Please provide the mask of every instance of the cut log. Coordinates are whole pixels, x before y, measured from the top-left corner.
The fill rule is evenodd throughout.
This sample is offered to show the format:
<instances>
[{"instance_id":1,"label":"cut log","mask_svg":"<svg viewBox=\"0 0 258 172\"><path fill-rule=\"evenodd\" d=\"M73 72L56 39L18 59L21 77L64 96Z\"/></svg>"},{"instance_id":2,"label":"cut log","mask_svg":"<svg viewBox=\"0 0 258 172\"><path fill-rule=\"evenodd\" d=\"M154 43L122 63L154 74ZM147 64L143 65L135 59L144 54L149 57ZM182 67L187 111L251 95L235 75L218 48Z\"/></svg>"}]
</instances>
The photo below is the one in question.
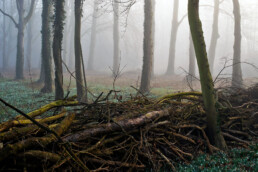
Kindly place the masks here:
<instances>
[{"instance_id":1,"label":"cut log","mask_svg":"<svg viewBox=\"0 0 258 172\"><path fill-rule=\"evenodd\" d=\"M88 137L92 137L97 135L104 134L111 132L118 131L125 131L132 130L140 126L142 126L153 121L154 120L158 118L168 116L175 111L171 109L166 109L166 110L150 112L146 114L136 118L123 120L121 121L110 123L93 128L84 130L68 136L64 137L64 141L72 142L76 142L84 140L88 138Z\"/></svg>"}]
</instances>

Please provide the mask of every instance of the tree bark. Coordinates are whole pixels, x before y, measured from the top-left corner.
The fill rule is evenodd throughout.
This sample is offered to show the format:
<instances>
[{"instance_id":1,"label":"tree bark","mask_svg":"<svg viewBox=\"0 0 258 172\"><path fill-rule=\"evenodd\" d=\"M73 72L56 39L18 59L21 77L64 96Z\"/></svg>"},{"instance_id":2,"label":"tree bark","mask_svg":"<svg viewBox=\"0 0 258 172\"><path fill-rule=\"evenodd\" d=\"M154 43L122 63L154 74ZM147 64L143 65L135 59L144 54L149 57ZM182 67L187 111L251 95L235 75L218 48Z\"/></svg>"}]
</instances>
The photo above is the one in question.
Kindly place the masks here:
<instances>
[{"instance_id":1,"label":"tree bark","mask_svg":"<svg viewBox=\"0 0 258 172\"><path fill-rule=\"evenodd\" d=\"M218 122L219 118L218 112L216 108L215 92L212 77L210 72L205 43L204 37L203 35L202 24L199 17L199 0L188 0L188 17L193 41L198 64L201 84L202 93L205 107L207 116L207 123L210 141L218 147L223 150L227 148L226 143L222 134L220 130L220 126Z\"/></svg>"},{"instance_id":2,"label":"tree bark","mask_svg":"<svg viewBox=\"0 0 258 172\"><path fill-rule=\"evenodd\" d=\"M120 40L119 19L120 12L119 11L119 3L115 1L114 0L113 15L114 19L113 30L113 61L113 76L115 77L119 72L120 58L119 60L120 48Z\"/></svg>"},{"instance_id":3,"label":"tree bark","mask_svg":"<svg viewBox=\"0 0 258 172\"><path fill-rule=\"evenodd\" d=\"M208 54L210 67L211 73L212 75L213 73L214 64L215 56L216 52L217 42L219 38L219 30L218 26L219 12L219 3L221 3L217 0L214 0L214 9L213 20L213 24L211 40L210 46Z\"/></svg>"},{"instance_id":4,"label":"tree bark","mask_svg":"<svg viewBox=\"0 0 258 172\"><path fill-rule=\"evenodd\" d=\"M23 74L24 66L24 25L25 27L24 20L24 0L18 0L20 1L15 1L17 2L17 6L19 19L18 28L17 44L17 48L16 65L16 79L24 79L24 72Z\"/></svg>"},{"instance_id":5,"label":"tree bark","mask_svg":"<svg viewBox=\"0 0 258 172\"><path fill-rule=\"evenodd\" d=\"M173 13L172 23L171 36L170 40L169 57L168 66L167 68L166 75L174 75L175 73L175 64L176 46L177 35L179 24L178 19L179 1L180 0L174 0Z\"/></svg>"},{"instance_id":6,"label":"tree bark","mask_svg":"<svg viewBox=\"0 0 258 172\"><path fill-rule=\"evenodd\" d=\"M96 0L94 0L94 8L92 18L91 35L91 40L90 44L89 57L88 62L87 69L91 71L94 70L94 56L95 52L96 38L96 30L97 24L98 8L98 1Z\"/></svg>"},{"instance_id":7,"label":"tree bark","mask_svg":"<svg viewBox=\"0 0 258 172\"><path fill-rule=\"evenodd\" d=\"M30 70L31 68L31 61L32 45L32 39L33 35L32 30L33 21L33 17L32 17L28 24L27 31L27 46L26 57L26 61L25 66L26 64L26 68Z\"/></svg>"},{"instance_id":8,"label":"tree bark","mask_svg":"<svg viewBox=\"0 0 258 172\"><path fill-rule=\"evenodd\" d=\"M153 37L152 39L153 33L152 35L153 29L153 12L152 1L148 0L145 0L144 11L145 16L144 23L144 28L143 53L144 53L143 58L143 66L141 80L140 92L143 93L148 93L150 90L150 85L152 69L153 61L152 63L153 55Z\"/></svg>"},{"instance_id":9,"label":"tree bark","mask_svg":"<svg viewBox=\"0 0 258 172\"><path fill-rule=\"evenodd\" d=\"M50 13L51 15L52 0L42 0L43 7L42 14L42 32L41 30L42 36L42 44L41 57L43 65L44 79L44 86L41 90L41 92L45 93L49 93L53 91L52 86L53 82L52 77L52 65L51 46L51 31L50 27L51 21L50 23L51 17Z\"/></svg>"},{"instance_id":10,"label":"tree bark","mask_svg":"<svg viewBox=\"0 0 258 172\"><path fill-rule=\"evenodd\" d=\"M152 64L153 62L152 68L152 72L151 76L153 79L154 75L154 66L155 62L154 64L155 54L155 30L156 30L155 28L156 24L155 20L156 8L156 0L152 0L153 12L153 18L152 31L153 45L153 55Z\"/></svg>"},{"instance_id":11,"label":"tree bark","mask_svg":"<svg viewBox=\"0 0 258 172\"><path fill-rule=\"evenodd\" d=\"M32 15L34 8L35 0L32 0L31 3L29 12L27 16L25 18L24 15L24 0L18 0L16 1L19 18L18 27L17 45L16 68L16 74L15 78L18 79L24 79L24 29L26 25L30 19Z\"/></svg>"},{"instance_id":12,"label":"tree bark","mask_svg":"<svg viewBox=\"0 0 258 172\"><path fill-rule=\"evenodd\" d=\"M82 62L81 37L81 19L83 7L83 0L75 0L75 22L74 42L75 56L75 69L76 79L77 95L79 100L87 99L86 98L85 89L83 85L82 70Z\"/></svg>"},{"instance_id":13,"label":"tree bark","mask_svg":"<svg viewBox=\"0 0 258 172\"><path fill-rule=\"evenodd\" d=\"M241 88L243 85L242 73L241 64L241 38L242 40L241 31L241 18L240 9L240 5L238 0L233 0L233 10L235 22L234 34L235 38L234 46L233 63L232 83L232 86L235 87Z\"/></svg>"},{"instance_id":14,"label":"tree bark","mask_svg":"<svg viewBox=\"0 0 258 172\"><path fill-rule=\"evenodd\" d=\"M6 18L4 15L3 20L3 26L2 24L3 30L3 48L2 52L3 64L3 70L7 69L8 66L6 54ZM6 1L3 1L3 9L5 12L6 8Z\"/></svg>"},{"instance_id":15,"label":"tree bark","mask_svg":"<svg viewBox=\"0 0 258 172\"><path fill-rule=\"evenodd\" d=\"M189 74L191 77L195 77L196 76L195 72L196 68L196 60L193 42L191 33L190 32L189 39Z\"/></svg>"},{"instance_id":16,"label":"tree bark","mask_svg":"<svg viewBox=\"0 0 258 172\"><path fill-rule=\"evenodd\" d=\"M56 0L54 1L55 11L54 28L53 47L53 54L55 66L55 99L58 100L63 99L64 97L63 82L63 78L62 59L62 47L63 33L65 16L64 5L65 0Z\"/></svg>"}]
</instances>

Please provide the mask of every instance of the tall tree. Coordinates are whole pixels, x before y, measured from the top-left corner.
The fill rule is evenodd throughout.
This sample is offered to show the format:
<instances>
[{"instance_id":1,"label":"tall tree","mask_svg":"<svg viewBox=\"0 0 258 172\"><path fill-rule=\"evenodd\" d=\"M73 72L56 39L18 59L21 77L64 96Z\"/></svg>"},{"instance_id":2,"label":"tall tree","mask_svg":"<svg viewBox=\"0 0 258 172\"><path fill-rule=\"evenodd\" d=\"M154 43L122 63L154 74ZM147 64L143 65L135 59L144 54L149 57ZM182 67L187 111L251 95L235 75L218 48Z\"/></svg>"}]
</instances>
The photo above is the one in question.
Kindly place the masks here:
<instances>
[{"instance_id":1,"label":"tall tree","mask_svg":"<svg viewBox=\"0 0 258 172\"><path fill-rule=\"evenodd\" d=\"M116 76L119 71L119 65L120 61L119 57L120 51L120 38L119 21L119 14L120 16L119 7L119 2L115 1L114 0L113 7L113 14L114 18L113 31L113 76Z\"/></svg>"},{"instance_id":2,"label":"tall tree","mask_svg":"<svg viewBox=\"0 0 258 172\"><path fill-rule=\"evenodd\" d=\"M144 7L144 13L145 17L144 22L144 31L143 50L143 66L141 79L141 83L140 90L142 93L146 93L150 91L150 85L152 69L153 61L152 63L153 57L153 37L152 39L153 33L152 35L153 29L153 12L152 1L148 0L145 0Z\"/></svg>"},{"instance_id":3,"label":"tall tree","mask_svg":"<svg viewBox=\"0 0 258 172\"><path fill-rule=\"evenodd\" d=\"M94 56L96 41L96 32L97 24L98 8L98 0L94 0L94 7L92 17L91 35L90 47L89 52L89 56L87 68L89 70L94 70Z\"/></svg>"},{"instance_id":4,"label":"tall tree","mask_svg":"<svg viewBox=\"0 0 258 172\"><path fill-rule=\"evenodd\" d=\"M189 39L189 74L191 77L195 77L196 62L195 55L194 47L191 33L190 32Z\"/></svg>"},{"instance_id":5,"label":"tall tree","mask_svg":"<svg viewBox=\"0 0 258 172\"><path fill-rule=\"evenodd\" d=\"M32 30L33 22L33 16L29 22L28 21L27 34L27 39L26 48L27 46L26 53L26 60L25 65L27 69L30 69L31 67L31 62L32 46L32 40L33 34Z\"/></svg>"},{"instance_id":6,"label":"tall tree","mask_svg":"<svg viewBox=\"0 0 258 172\"><path fill-rule=\"evenodd\" d=\"M219 38L219 30L218 26L219 12L219 8L220 2L218 0L214 0L214 5L213 22L212 33L210 46L208 54L209 58L209 61L211 73L213 73L214 64L215 56L216 52L217 42Z\"/></svg>"},{"instance_id":7,"label":"tall tree","mask_svg":"<svg viewBox=\"0 0 258 172\"><path fill-rule=\"evenodd\" d=\"M52 65L51 46L51 25L50 19L51 21L51 16L52 0L42 0L43 7L42 14L42 31L41 29L42 37L42 42L41 57L44 70L44 86L41 90L41 92L45 93L49 93L52 92Z\"/></svg>"},{"instance_id":8,"label":"tall tree","mask_svg":"<svg viewBox=\"0 0 258 172\"><path fill-rule=\"evenodd\" d=\"M173 10L172 25L170 41L169 55L169 59L167 68L166 75L174 75L175 73L175 60L176 48L176 44L177 34L179 26L178 16L179 6L179 0L174 0Z\"/></svg>"},{"instance_id":9,"label":"tall tree","mask_svg":"<svg viewBox=\"0 0 258 172\"><path fill-rule=\"evenodd\" d=\"M208 59L207 54L205 42L203 34L202 25L199 15L199 0L188 0L188 15L189 23L193 41L194 46L199 70L201 86L204 103L207 116L207 124L209 135L210 141L214 144L221 149L226 149L226 143L223 136L222 135L218 121L219 116L216 105L215 93L214 86L212 78L209 67Z\"/></svg>"},{"instance_id":10,"label":"tall tree","mask_svg":"<svg viewBox=\"0 0 258 172\"><path fill-rule=\"evenodd\" d=\"M153 14L153 19L152 28L153 26L152 31L153 45L153 55L152 64L153 62L152 68L152 72L151 76L154 77L154 66L155 52L155 32L156 28L155 30L156 23L155 19L156 9L156 0L152 0Z\"/></svg>"},{"instance_id":11,"label":"tall tree","mask_svg":"<svg viewBox=\"0 0 258 172\"><path fill-rule=\"evenodd\" d=\"M86 98L86 92L83 86L82 69L82 58L81 39L81 19L83 8L83 0L75 0L75 30L74 38L75 62L75 67L76 79L77 95L79 100L82 100ZM86 85L85 86L86 88Z\"/></svg>"},{"instance_id":12,"label":"tall tree","mask_svg":"<svg viewBox=\"0 0 258 172\"><path fill-rule=\"evenodd\" d=\"M241 87L243 86L243 82L241 64L241 37L242 39L241 32L241 18L240 9L240 5L238 0L233 0L233 10L235 23L234 32L235 39L234 44L233 64L232 82L232 86L235 87Z\"/></svg>"},{"instance_id":13,"label":"tall tree","mask_svg":"<svg viewBox=\"0 0 258 172\"><path fill-rule=\"evenodd\" d=\"M62 59L62 43L63 37L64 23L65 17L64 4L65 0L55 0L54 3L55 10L54 11L54 28L53 45L53 54L55 66L55 99L58 100L62 99L64 98L63 81Z\"/></svg>"},{"instance_id":14,"label":"tall tree","mask_svg":"<svg viewBox=\"0 0 258 172\"><path fill-rule=\"evenodd\" d=\"M17 43L17 47L16 66L16 74L15 78L18 79L24 79L24 70L23 72L24 66L24 30L26 25L30 19L33 13L34 8L35 0L31 0L30 10L29 11L26 17L25 18L24 11L24 0L16 0L16 4L18 12L18 16L19 16L18 22L16 22L14 18L10 15L6 13L2 10L0 8L0 12L6 16L8 16L13 22L18 30Z\"/></svg>"},{"instance_id":15,"label":"tall tree","mask_svg":"<svg viewBox=\"0 0 258 172\"><path fill-rule=\"evenodd\" d=\"M7 69L8 65L8 62L6 54L6 18L4 15L3 20L3 26L2 24L3 29L2 27L3 33L3 43L2 52L3 64L3 68L4 70ZM3 2L3 9L5 12L6 8L6 2L5 0L1 2Z\"/></svg>"}]
</instances>

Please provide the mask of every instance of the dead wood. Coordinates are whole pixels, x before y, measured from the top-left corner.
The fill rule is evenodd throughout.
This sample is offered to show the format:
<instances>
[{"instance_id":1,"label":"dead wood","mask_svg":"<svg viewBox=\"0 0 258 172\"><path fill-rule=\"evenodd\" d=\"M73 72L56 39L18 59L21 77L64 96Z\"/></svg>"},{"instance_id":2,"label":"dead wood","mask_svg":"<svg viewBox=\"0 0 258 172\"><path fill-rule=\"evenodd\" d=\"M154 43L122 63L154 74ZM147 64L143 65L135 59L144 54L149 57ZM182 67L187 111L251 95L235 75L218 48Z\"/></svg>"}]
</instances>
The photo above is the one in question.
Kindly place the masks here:
<instances>
[{"instance_id":1,"label":"dead wood","mask_svg":"<svg viewBox=\"0 0 258 172\"><path fill-rule=\"evenodd\" d=\"M132 97L127 101L116 103L109 101L112 96L110 92L103 102L100 95L92 104L84 104L81 109L78 102L68 99L67 102L59 106L77 106L76 112L80 112L73 117L67 116L60 125L60 120L65 114L61 114L51 117L42 119L42 115L52 107L55 103L46 106L46 110L37 110L29 114L28 119L32 119L32 123L24 118L18 117L6 123L0 124L0 130L5 131L0 134L0 162L5 164L0 170L4 170L10 167L17 169L22 169L26 166L27 171L34 171L41 167L44 161L44 168L50 171L57 170L65 171L69 170L78 171L99 171L103 170L108 171L133 171L150 169L159 170L165 164L171 170L176 170L174 163L181 162L189 163L199 152L214 152L220 150L211 144L206 134L206 116L202 101L201 93L195 92L189 93L177 93L166 96L159 99L150 99L147 97ZM240 90L237 96L232 95L233 93L218 94L218 99L219 103L218 110L220 114L221 129L226 141L229 146L241 146L245 147L250 143L257 141L257 129L256 124L250 125L249 119L256 116L258 109L258 105L256 100L252 99L249 90ZM65 120L67 122L64 128L52 127L57 125L60 127ZM240 95L244 101L236 101L236 97ZM40 119L36 120L30 116L39 116ZM28 115L18 112L25 117ZM28 160L25 165L24 158ZM74 119L73 121L66 118Z\"/></svg>"},{"instance_id":2,"label":"dead wood","mask_svg":"<svg viewBox=\"0 0 258 172\"><path fill-rule=\"evenodd\" d=\"M151 122L157 118L165 117L170 115L171 113L171 109L166 109L166 110L150 112L146 114L136 118L132 119L128 119L121 121L110 123L90 129L87 129L65 137L64 138L65 141L76 142L84 140L88 138L88 137L92 137L97 135L109 133L109 132L124 131L136 129L138 127Z\"/></svg>"},{"instance_id":3,"label":"dead wood","mask_svg":"<svg viewBox=\"0 0 258 172\"><path fill-rule=\"evenodd\" d=\"M51 143L52 142L57 141L57 138L52 134L48 134L47 136L41 137L38 138L38 137L31 138L18 142L14 144L9 144L4 147L0 152L0 162L6 159L7 157L16 155L23 150L24 150L37 147L44 147ZM59 136L68 129L72 122L75 116L75 114L71 114L65 118L53 131Z\"/></svg>"}]
</instances>

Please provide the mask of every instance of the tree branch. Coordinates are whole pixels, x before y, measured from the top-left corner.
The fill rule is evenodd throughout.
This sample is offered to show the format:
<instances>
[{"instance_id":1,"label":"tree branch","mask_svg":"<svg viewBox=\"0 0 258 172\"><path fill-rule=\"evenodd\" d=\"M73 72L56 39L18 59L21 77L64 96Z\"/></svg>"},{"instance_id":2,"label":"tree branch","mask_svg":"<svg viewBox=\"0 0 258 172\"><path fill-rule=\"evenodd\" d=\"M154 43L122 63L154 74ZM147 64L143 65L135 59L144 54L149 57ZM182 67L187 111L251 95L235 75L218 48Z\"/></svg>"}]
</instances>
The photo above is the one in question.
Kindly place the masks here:
<instances>
[{"instance_id":1,"label":"tree branch","mask_svg":"<svg viewBox=\"0 0 258 172\"><path fill-rule=\"evenodd\" d=\"M17 29L18 27L18 25L13 17L5 12L1 9L0 8L0 12L4 15L10 18L11 20L14 24Z\"/></svg>"},{"instance_id":2,"label":"tree branch","mask_svg":"<svg viewBox=\"0 0 258 172\"><path fill-rule=\"evenodd\" d=\"M188 15L188 13L184 15L178 23L178 27Z\"/></svg>"},{"instance_id":3,"label":"tree branch","mask_svg":"<svg viewBox=\"0 0 258 172\"><path fill-rule=\"evenodd\" d=\"M30 9L27 15L24 19L24 24L26 25L30 19L33 13L35 8L34 9L35 4L35 0L32 0L30 7Z\"/></svg>"}]
</instances>

